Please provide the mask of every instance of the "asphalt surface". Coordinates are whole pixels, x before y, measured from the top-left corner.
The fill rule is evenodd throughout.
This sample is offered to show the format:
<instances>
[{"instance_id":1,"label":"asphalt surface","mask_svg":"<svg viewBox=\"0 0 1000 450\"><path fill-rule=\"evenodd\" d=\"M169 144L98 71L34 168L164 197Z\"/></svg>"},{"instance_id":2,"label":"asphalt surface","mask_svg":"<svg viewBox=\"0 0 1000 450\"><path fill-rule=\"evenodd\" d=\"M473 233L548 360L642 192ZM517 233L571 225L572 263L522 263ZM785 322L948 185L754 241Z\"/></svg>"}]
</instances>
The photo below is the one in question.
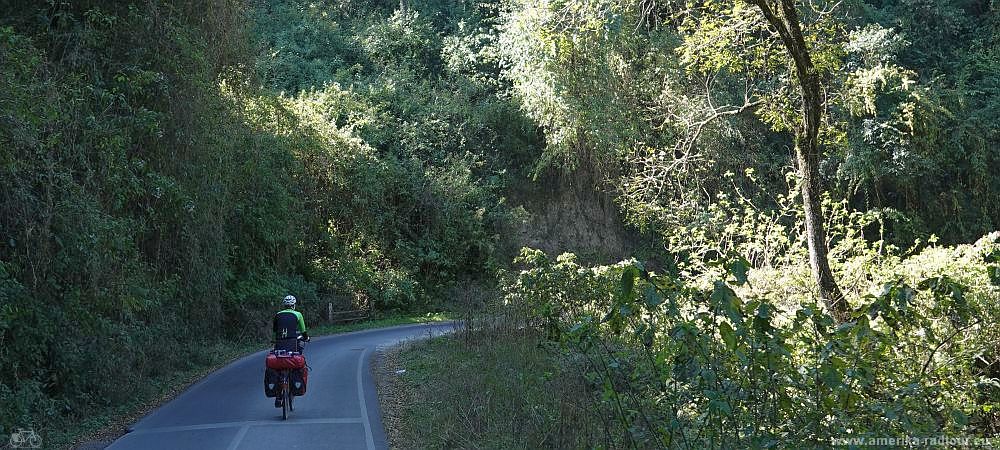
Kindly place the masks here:
<instances>
[{"instance_id":1,"label":"asphalt surface","mask_svg":"<svg viewBox=\"0 0 1000 450\"><path fill-rule=\"evenodd\" d=\"M129 432L109 446L110 450L205 449L245 450L260 449L383 449L387 447L378 399L369 364L371 354L377 347L452 332L456 325L451 323L398 326L313 338L304 351L310 369L307 394L294 399L294 410L285 421L281 419L281 412L263 392L264 352L254 353L218 370L197 383L173 400L154 411L129 428Z\"/></svg>"}]
</instances>

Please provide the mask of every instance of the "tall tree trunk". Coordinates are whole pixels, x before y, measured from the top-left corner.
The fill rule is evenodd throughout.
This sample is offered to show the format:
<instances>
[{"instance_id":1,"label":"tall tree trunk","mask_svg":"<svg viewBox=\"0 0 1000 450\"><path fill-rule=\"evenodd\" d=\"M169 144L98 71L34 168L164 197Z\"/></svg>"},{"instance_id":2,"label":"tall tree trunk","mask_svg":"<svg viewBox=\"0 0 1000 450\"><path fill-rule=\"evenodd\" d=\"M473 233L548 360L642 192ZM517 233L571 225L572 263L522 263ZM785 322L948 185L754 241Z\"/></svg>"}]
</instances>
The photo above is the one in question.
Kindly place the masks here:
<instances>
[{"instance_id":1,"label":"tall tree trunk","mask_svg":"<svg viewBox=\"0 0 1000 450\"><path fill-rule=\"evenodd\" d=\"M758 7L768 21L776 30L795 64L796 74L800 84L802 99L802 124L796 131L795 148L800 178L810 265L822 299L831 314L837 322L845 322L849 317L849 307L833 276L829 263L821 201L821 181L819 173L819 147L818 136L822 111L822 102L819 75L816 71L802 33L794 0L774 0L775 6L771 7L771 0L747 0Z\"/></svg>"}]
</instances>

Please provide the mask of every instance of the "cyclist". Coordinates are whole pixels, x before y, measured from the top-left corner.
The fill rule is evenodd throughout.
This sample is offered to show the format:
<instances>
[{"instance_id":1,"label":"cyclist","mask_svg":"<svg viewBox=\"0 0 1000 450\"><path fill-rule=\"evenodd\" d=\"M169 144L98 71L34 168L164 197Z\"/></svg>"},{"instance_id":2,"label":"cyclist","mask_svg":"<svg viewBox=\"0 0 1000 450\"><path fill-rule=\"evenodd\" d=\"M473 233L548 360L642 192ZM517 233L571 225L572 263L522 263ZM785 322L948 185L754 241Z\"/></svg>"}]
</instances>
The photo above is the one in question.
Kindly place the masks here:
<instances>
[{"instance_id":1,"label":"cyclist","mask_svg":"<svg viewBox=\"0 0 1000 450\"><path fill-rule=\"evenodd\" d=\"M284 309L276 313L274 317L272 326L274 334L275 350L281 350L301 352L300 337L302 341L308 341L309 339L303 317L301 313L295 310L297 301L295 297L291 295L287 295L283 300ZM275 407L281 407L283 401L280 397L275 399Z\"/></svg>"},{"instance_id":2,"label":"cyclist","mask_svg":"<svg viewBox=\"0 0 1000 450\"><path fill-rule=\"evenodd\" d=\"M302 351L298 341L300 337L304 342L309 340L305 323L302 314L295 310L297 301L295 297L291 295L287 295L283 300L284 309L276 313L273 320L273 328L276 350L297 351Z\"/></svg>"}]
</instances>

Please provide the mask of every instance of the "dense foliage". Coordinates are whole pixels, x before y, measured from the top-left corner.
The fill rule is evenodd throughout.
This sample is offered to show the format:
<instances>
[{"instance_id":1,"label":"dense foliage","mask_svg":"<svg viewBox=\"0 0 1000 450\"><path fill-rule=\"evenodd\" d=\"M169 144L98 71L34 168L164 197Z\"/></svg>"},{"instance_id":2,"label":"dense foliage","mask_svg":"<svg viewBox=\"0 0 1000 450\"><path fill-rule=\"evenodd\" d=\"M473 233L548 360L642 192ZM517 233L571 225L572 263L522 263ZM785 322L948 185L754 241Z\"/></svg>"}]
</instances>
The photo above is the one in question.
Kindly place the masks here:
<instances>
[{"instance_id":1,"label":"dense foliage","mask_svg":"<svg viewBox=\"0 0 1000 450\"><path fill-rule=\"evenodd\" d=\"M697 277L683 271L650 272L634 259L613 266L583 267L568 253L553 261L540 252L526 249L519 260L528 266L508 284L508 301L531 309L527 316L544 318L538 324L569 358L576 354L587 358L586 377L593 386L594 415L607 411L616 422L607 429L616 447L681 448L742 448L827 446L851 437L991 436L1000 432L1000 360L997 346L1000 290L1000 235L995 233L970 246L931 248L909 258L884 260L869 269L861 284L872 288L850 293L859 300L849 322L838 326L807 292L789 291L790 282L766 273L758 275L743 258L712 260L711 269Z\"/></svg>"},{"instance_id":2,"label":"dense foliage","mask_svg":"<svg viewBox=\"0 0 1000 450\"><path fill-rule=\"evenodd\" d=\"M454 283L489 273L496 264L498 242L513 217L503 198L507 167L535 152L537 132L509 100L497 95L496 62L477 57L489 28L482 7L458 2L443 13L430 7L398 12L378 2L110 2L0 2L0 272L0 436L20 426L45 422L51 434L95 411L148 395L143 380L207 362L189 352L221 338L266 341L270 315L283 294L297 294L310 322L316 322L330 300L340 308L373 307L379 310L428 308Z\"/></svg>"},{"instance_id":3,"label":"dense foliage","mask_svg":"<svg viewBox=\"0 0 1000 450\"><path fill-rule=\"evenodd\" d=\"M618 423L603 422L616 447L748 448L832 445L832 438L996 434L1000 355L996 346L998 293L996 233L1000 217L997 127L997 11L995 2L900 1L796 2L791 0L682 2L517 0L509 2L500 28L505 73L524 109L546 131L547 147L541 162L573 169L582 161L597 160L630 222L661 235L664 250L613 266L583 267L568 253L553 261L539 251L526 251L518 261L527 266L508 280L506 302L563 347L562 360L587 359L597 424L610 413ZM810 182L791 151L801 145L801 126L810 108L798 93L804 77L787 35L789 16L800 26L822 93L819 131L821 194L831 270L851 307L843 315L819 304L806 249L808 231L800 186ZM977 241L975 245L938 248L937 244ZM793 8L782 12L778 30L772 8Z\"/></svg>"},{"instance_id":4,"label":"dense foliage","mask_svg":"<svg viewBox=\"0 0 1000 450\"><path fill-rule=\"evenodd\" d=\"M313 322L327 303L384 310L432 308L469 283L490 287L524 240L523 211L507 199L580 213L565 241L601 234L601 224L588 224L586 196L558 195L531 179L557 174L576 188L611 192L627 222L653 241L615 247L643 249L634 261L590 268L567 255L554 262L535 251L521 256L525 271L504 278L506 308L520 307L588 373L600 416L617 445L737 447L826 442L830 437L871 433L997 433L998 388L997 229L1000 224L1000 24L997 2L984 0L862 0L793 2L823 94L819 131L821 203L827 228L830 266L852 309L848 320L833 326L810 281L800 177L793 154L800 122L800 77L758 5L777 1L519 0L414 2L406 0L0 1L0 366L0 437L19 425L46 422L52 430L148 393L141 381L209 362L187 352L213 342L264 341L276 299L291 291Z\"/></svg>"},{"instance_id":5,"label":"dense foliage","mask_svg":"<svg viewBox=\"0 0 1000 450\"><path fill-rule=\"evenodd\" d=\"M633 223L658 229L669 239L682 234L715 199L716 193L735 194L724 175L754 169L760 180L736 185L762 208L774 207L772 192L787 192L784 175L792 165L790 132L798 122L798 96L789 58L757 8L744 1L658 2L624 0L572 1L518 0L506 10L500 38L505 71L525 109L547 132L546 161L573 167L581 158L602 160L609 180ZM835 198L849 200L852 208L880 212L886 219L886 237L903 246L935 233L944 242L968 242L998 227L1000 191L995 169L1000 163L997 138L997 85L1000 75L995 56L999 35L996 3L977 1L909 1L798 2L806 40L823 85L825 109L819 140L825 153L820 172Z\"/></svg>"}]
</instances>

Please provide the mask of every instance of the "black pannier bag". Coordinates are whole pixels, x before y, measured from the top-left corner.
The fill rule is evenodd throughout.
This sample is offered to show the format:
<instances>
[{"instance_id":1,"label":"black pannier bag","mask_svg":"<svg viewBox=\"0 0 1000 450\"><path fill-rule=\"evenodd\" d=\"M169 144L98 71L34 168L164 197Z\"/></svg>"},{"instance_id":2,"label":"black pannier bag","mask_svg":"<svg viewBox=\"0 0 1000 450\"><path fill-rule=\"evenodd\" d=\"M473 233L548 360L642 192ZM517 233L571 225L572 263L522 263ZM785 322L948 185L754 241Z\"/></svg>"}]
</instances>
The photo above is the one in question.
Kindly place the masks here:
<instances>
[{"instance_id":1,"label":"black pannier bag","mask_svg":"<svg viewBox=\"0 0 1000 450\"><path fill-rule=\"evenodd\" d=\"M305 394L307 385L308 375L308 369L304 367L299 369L293 369L290 371L289 382L289 387L294 396L301 396Z\"/></svg>"},{"instance_id":2,"label":"black pannier bag","mask_svg":"<svg viewBox=\"0 0 1000 450\"><path fill-rule=\"evenodd\" d=\"M268 368L265 369L264 384L264 390L266 397L277 397L280 388L278 371Z\"/></svg>"}]
</instances>

